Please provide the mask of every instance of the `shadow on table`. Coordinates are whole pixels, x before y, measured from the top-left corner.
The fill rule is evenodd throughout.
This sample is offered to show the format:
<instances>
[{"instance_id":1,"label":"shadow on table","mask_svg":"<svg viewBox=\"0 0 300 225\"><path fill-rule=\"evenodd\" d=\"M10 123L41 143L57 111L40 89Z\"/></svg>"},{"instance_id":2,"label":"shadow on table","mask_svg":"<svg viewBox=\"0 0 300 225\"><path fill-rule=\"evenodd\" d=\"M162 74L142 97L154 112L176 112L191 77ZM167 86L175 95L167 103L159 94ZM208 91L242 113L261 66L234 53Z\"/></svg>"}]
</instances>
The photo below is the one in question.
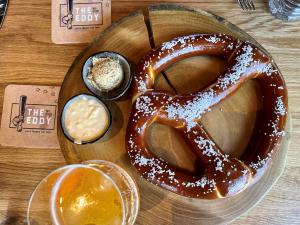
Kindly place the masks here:
<instances>
[{"instance_id":1,"label":"shadow on table","mask_svg":"<svg viewBox=\"0 0 300 225\"><path fill-rule=\"evenodd\" d=\"M14 215L10 216L9 214L17 214L13 212L8 212L7 217L7 219L0 223L0 225L27 225L26 219L23 217ZM38 225L36 224L31 224L34 225Z\"/></svg>"}]
</instances>

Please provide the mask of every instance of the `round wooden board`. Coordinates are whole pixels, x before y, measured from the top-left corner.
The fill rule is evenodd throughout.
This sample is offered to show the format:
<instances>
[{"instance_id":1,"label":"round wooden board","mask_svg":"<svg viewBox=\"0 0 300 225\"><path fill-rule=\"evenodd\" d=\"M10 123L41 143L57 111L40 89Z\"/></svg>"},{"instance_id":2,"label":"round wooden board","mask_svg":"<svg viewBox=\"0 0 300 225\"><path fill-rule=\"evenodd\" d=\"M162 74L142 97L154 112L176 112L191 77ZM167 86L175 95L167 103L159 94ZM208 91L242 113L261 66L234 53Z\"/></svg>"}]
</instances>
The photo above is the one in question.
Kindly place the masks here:
<instances>
[{"instance_id":1,"label":"round wooden board","mask_svg":"<svg viewBox=\"0 0 300 225\"><path fill-rule=\"evenodd\" d=\"M260 201L280 176L283 171L288 147L289 132L285 138L280 149L274 157L273 163L262 179L257 183L235 197L210 201L186 198L161 189L141 178L130 163L125 150L125 131L131 107L131 99L107 103L113 114L113 127L105 138L93 144L87 145L76 145L67 140L63 134L59 123L58 128L59 141L63 153L68 163L76 163L93 159L102 159L114 162L126 169L136 180L140 189L141 205L136 224L190 224L215 224L228 223L247 211ZM256 44L262 48L254 39L234 25L219 17L208 12L176 5L163 5L150 6L145 18L143 12L139 11L124 18L97 36L91 44L75 59L64 80L60 93L58 113L59 119L64 105L71 97L80 93L89 93L81 79L81 69L85 60L94 53L106 50L119 52L135 63L151 49L149 36L152 32L152 44L158 45L163 42L182 35L197 33L225 33ZM239 156L247 144L252 133L257 113L261 106L260 90L255 81L251 81L246 84L235 94L217 106L203 118L203 123L222 149L233 155ZM165 76L160 76L156 83L156 90L165 90L182 93L198 89L208 84L225 69L226 63L219 59L211 57L194 57L175 64L165 71ZM148 140L154 152L171 163L193 171L194 159L185 143L174 129L157 124L152 127ZM149 33L144 18L150 21L151 28ZM165 77L170 81L174 88L170 87Z\"/></svg>"}]
</instances>

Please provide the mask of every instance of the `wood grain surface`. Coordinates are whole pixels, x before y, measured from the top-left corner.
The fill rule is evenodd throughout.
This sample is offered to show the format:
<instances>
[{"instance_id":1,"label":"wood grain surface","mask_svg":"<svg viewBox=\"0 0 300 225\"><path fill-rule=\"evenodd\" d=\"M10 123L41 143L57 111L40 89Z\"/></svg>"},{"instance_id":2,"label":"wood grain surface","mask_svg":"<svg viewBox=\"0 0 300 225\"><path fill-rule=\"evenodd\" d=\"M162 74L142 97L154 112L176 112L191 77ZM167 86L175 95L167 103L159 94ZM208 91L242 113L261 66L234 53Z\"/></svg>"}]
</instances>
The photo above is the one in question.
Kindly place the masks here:
<instances>
[{"instance_id":1,"label":"wood grain surface","mask_svg":"<svg viewBox=\"0 0 300 225\"><path fill-rule=\"evenodd\" d=\"M300 178L300 155L299 151L300 143L300 80L299 76L300 66L299 60L300 56L300 22L287 23L275 19L269 14L266 1L255 1L257 10L252 13L243 12L233 0L179 1L174 0L169 2L175 2L208 10L227 19L249 33L271 53L286 79L289 90L289 99L293 128L292 139L288 153L287 165L284 173L268 195L251 211L231 224L300 224L300 190L299 186ZM49 0L34 1L10 0L7 16L3 27L0 31L0 94L3 100L3 92L6 85L11 83L60 85L70 65L76 56L83 50L86 45L56 45L51 43L50 26L50 12L51 4ZM17 149L1 147L0 152L0 224L25 224L26 209L29 197L37 183L53 169L66 163L65 162L60 150L47 150ZM137 9L144 7L159 1L122 1L112 1L112 17L114 21Z\"/></svg>"}]
</instances>

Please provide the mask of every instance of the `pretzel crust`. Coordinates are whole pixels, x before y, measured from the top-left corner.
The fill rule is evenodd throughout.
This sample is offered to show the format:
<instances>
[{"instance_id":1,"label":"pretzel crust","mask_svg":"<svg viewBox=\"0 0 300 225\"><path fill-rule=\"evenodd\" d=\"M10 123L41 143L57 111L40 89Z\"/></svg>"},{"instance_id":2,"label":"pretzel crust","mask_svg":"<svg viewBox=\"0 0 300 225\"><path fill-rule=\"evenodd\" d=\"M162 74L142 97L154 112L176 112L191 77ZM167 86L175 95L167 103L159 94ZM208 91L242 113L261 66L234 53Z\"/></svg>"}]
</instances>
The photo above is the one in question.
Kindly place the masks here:
<instances>
[{"instance_id":1,"label":"pretzel crust","mask_svg":"<svg viewBox=\"0 0 300 225\"><path fill-rule=\"evenodd\" d=\"M213 199L234 196L256 182L267 170L285 134L285 127L288 104L286 85L282 76L274 62L261 50L251 43L237 40L230 36L222 34L195 34L174 39L149 52L137 65L132 87L133 103L126 134L126 146L131 162L143 177L152 183L175 193L188 197L204 199ZM245 82L252 79L256 79L260 85L263 97L263 107L260 113L255 130L244 154L238 159L224 153L213 140L200 122L202 115L210 111L210 108L217 104L240 88ZM196 55L209 55L224 58L228 63L228 67L224 74L220 75L216 82L204 89L190 94L175 95L165 92L154 91L154 83L157 76L161 71L177 61ZM202 174L193 174L182 169L169 164L162 159L155 156L150 150L146 138L148 129L155 121L175 128L180 132L196 156L203 164L205 168Z\"/></svg>"}]
</instances>

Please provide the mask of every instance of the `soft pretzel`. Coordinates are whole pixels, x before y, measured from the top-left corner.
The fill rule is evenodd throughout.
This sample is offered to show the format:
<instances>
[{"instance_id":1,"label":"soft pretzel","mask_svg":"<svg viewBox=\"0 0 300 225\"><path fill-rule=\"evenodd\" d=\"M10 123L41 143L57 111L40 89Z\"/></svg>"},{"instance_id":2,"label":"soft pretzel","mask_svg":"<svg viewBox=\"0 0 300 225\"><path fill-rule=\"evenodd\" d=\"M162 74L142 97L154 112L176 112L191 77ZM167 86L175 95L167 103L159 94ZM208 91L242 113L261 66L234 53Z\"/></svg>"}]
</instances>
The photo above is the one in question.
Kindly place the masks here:
<instances>
[{"instance_id":1,"label":"soft pretzel","mask_svg":"<svg viewBox=\"0 0 300 225\"><path fill-rule=\"evenodd\" d=\"M132 163L143 177L149 181L163 188L181 195L194 198L209 199L221 198L236 195L257 181L267 169L285 134L285 127L288 103L286 86L283 78L273 61L261 50L251 43L237 40L227 35L219 34L197 34L177 38L163 44L156 49L149 52L137 65L132 87L133 101L132 111L130 116L126 134L126 147ZM223 152L201 124L201 117L217 104L239 89L249 79L256 79L260 85L263 98L263 107L257 121L255 129L247 148L241 158L235 158ZM209 55L225 58L228 63L228 68L213 84L195 93L180 95L173 95L169 93L154 91L154 83L157 76L161 71L179 60L196 55ZM204 169L201 174L193 174L182 169L169 164L162 159L157 157L150 151L146 139L148 128L155 122L170 126L180 131L198 159L202 162Z\"/></svg>"}]
</instances>

